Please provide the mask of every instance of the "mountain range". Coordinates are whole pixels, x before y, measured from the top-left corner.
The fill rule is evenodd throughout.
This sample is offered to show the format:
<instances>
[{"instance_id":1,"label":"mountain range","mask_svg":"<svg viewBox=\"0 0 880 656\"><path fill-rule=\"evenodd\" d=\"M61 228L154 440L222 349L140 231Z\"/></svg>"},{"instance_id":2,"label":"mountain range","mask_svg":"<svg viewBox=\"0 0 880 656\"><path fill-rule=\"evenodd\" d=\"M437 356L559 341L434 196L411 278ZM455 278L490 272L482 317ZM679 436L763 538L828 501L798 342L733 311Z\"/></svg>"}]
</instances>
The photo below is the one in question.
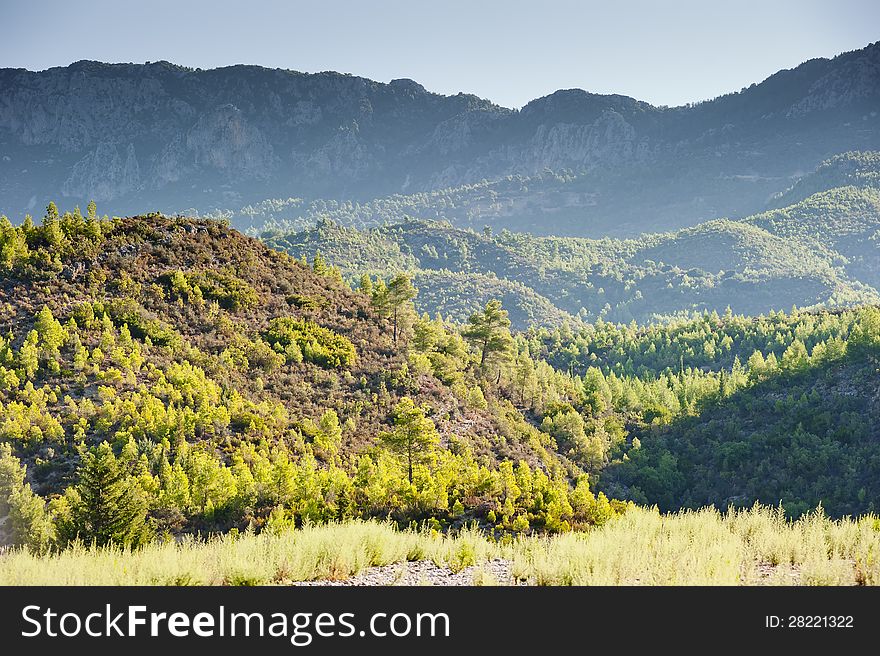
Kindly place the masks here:
<instances>
[{"instance_id":1,"label":"mountain range","mask_svg":"<svg viewBox=\"0 0 880 656\"><path fill-rule=\"evenodd\" d=\"M708 101L676 108L658 107L621 95L596 95L577 89L561 90L514 110L471 95L440 96L405 78L386 84L335 72L308 74L243 65L204 71L161 62L142 64L107 64L85 61L40 72L0 69L0 212L17 217L42 208L51 197L70 205L96 199L107 212L126 214L156 209L205 213L233 208L240 218L265 199L300 199L300 205L366 203L378 198L420 195L461 188L485 190L485 202L474 207L466 221L538 233L579 236L633 236L643 232L679 229L722 216L737 218L759 212L821 162L844 151L880 149L880 42L830 59L814 59L740 91Z\"/></svg>"}]
</instances>

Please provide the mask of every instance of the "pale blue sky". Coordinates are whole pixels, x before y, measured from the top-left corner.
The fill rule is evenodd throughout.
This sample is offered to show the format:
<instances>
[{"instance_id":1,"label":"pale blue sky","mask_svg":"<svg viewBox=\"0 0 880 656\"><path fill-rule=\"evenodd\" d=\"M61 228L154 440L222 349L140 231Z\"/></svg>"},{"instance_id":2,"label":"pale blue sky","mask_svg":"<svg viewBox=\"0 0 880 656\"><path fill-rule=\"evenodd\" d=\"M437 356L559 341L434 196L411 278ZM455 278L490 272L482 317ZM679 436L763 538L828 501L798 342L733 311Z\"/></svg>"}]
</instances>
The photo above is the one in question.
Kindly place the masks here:
<instances>
[{"instance_id":1,"label":"pale blue sky","mask_svg":"<svg viewBox=\"0 0 880 656\"><path fill-rule=\"evenodd\" d=\"M0 0L0 66L40 70L82 59L135 62L166 60L189 66L205 68L244 63L312 72L326 70L348 72L386 82L399 77L411 77L437 93L471 92L513 108L560 88L580 87L598 93L621 93L657 104L678 105L735 90L813 57L828 57L880 40L880 2L876 0L679 0L658 1L488 0L251 0L247 2L179 0Z\"/></svg>"}]
</instances>

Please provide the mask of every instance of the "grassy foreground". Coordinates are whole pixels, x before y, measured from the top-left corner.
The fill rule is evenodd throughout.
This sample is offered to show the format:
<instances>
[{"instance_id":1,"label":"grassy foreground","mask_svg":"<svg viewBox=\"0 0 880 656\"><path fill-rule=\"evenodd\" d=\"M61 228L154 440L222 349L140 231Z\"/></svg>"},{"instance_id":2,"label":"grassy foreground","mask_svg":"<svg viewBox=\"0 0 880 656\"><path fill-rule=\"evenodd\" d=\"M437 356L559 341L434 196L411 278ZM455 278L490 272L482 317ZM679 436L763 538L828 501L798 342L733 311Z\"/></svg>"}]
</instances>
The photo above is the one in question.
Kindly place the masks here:
<instances>
[{"instance_id":1,"label":"grassy foreground","mask_svg":"<svg viewBox=\"0 0 880 656\"><path fill-rule=\"evenodd\" d=\"M524 537L502 545L487 539L475 530L448 537L426 532L399 531L386 524L359 521L310 527L276 534L225 536L202 542L193 539L154 545L132 552L104 549L76 548L41 558L16 549L0 555L0 585L248 585L279 584L316 579L343 579L372 566L427 559L456 570L476 564L475 583L492 583L491 577L480 576L479 564L495 557L510 560L514 577L538 585L654 585L687 584L743 585L766 584L841 585L880 583L880 518L870 515L857 519L830 520L819 511L792 522L773 508L757 507L747 510L720 512L710 509L663 515L651 509L635 508L602 527L586 532L544 537Z\"/></svg>"}]
</instances>

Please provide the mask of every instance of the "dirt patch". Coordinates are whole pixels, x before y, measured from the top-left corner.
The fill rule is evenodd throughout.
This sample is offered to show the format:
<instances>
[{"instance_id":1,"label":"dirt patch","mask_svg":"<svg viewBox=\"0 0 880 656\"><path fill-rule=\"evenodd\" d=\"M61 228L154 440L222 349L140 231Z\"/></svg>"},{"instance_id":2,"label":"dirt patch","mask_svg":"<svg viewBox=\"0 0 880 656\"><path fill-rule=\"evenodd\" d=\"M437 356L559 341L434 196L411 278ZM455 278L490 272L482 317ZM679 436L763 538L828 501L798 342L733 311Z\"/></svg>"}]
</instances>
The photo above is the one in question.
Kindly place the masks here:
<instances>
[{"instance_id":1,"label":"dirt patch","mask_svg":"<svg viewBox=\"0 0 880 656\"><path fill-rule=\"evenodd\" d=\"M768 583L772 581L786 585L799 585L801 582L801 566L792 564L783 564L757 563L756 570L758 577L756 583L759 585Z\"/></svg>"},{"instance_id":2,"label":"dirt patch","mask_svg":"<svg viewBox=\"0 0 880 656\"><path fill-rule=\"evenodd\" d=\"M322 580L294 582L293 586L460 586L483 585L514 585L510 561L495 559L454 572L448 567L437 565L431 561L420 561L397 563L391 565L372 567L348 579L338 581Z\"/></svg>"}]
</instances>

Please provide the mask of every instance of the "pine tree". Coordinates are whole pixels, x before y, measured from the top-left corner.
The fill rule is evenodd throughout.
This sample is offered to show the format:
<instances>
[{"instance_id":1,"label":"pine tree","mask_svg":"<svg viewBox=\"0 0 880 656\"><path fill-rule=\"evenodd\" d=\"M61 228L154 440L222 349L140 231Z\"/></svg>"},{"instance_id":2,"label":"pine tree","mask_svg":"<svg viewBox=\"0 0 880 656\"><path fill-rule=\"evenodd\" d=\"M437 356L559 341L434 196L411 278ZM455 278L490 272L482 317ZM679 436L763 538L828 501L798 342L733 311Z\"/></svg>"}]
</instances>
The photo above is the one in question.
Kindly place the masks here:
<instances>
[{"instance_id":1,"label":"pine tree","mask_svg":"<svg viewBox=\"0 0 880 656\"><path fill-rule=\"evenodd\" d=\"M28 252L25 229L18 229L13 226L5 216L0 216L0 269L11 269L21 259L27 256Z\"/></svg>"},{"instance_id":2,"label":"pine tree","mask_svg":"<svg viewBox=\"0 0 880 656\"><path fill-rule=\"evenodd\" d=\"M373 292L373 284L370 275L365 273L361 276L360 280L359 285L360 290L369 297L371 297Z\"/></svg>"},{"instance_id":3,"label":"pine tree","mask_svg":"<svg viewBox=\"0 0 880 656\"><path fill-rule=\"evenodd\" d=\"M584 403L589 406L594 416L603 414L610 407L612 400L612 392L600 369L596 367L590 367L587 371L583 381Z\"/></svg>"},{"instance_id":4,"label":"pine tree","mask_svg":"<svg viewBox=\"0 0 880 656\"><path fill-rule=\"evenodd\" d=\"M30 214L26 214L23 222L21 228L22 233L27 240L33 232L35 228L32 216Z\"/></svg>"},{"instance_id":5,"label":"pine tree","mask_svg":"<svg viewBox=\"0 0 880 656\"><path fill-rule=\"evenodd\" d=\"M85 223L84 234L94 242L100 241L102 234L100 221L97 215L97 208L94 201L90 201L87 207L87 213Z\"/></svg>"},{"instance_id":6,"label":"pine tree","mask_svg":"<svg viewBox=\"0 0 880 656\"><path fill-rule=\"evenodd\" d=\"M99 546L116 545L131 547L143 543L147 534L145 520L146 508L135 481L128 476L107 443L103 443L84 455L72 505L70 523L66 531L69 540L80 539L85 543Z\"/></svg>"},{"instance_id":7,"label":"pine tree","mask_svg":"<svg viewBox=\"0 0 880 656\"><path fill-rule=\"evenodd\" d=\"M323 413L320 419L317 433L315 437L315 443L327 456L334 457L338 453L342 438L342 429L337 414L332 408Z\"/></svg>"},{"instance_id":8,"label":"pine tree","mask_svg":"<svg viewBox=\"0 0 880 656\"><path fill-rule=\"evenodd\" d=\"M404 397L396 404L393 414L394 429L389 432L384 432L379 435L380 442L397 456L406 465L409 483L413 483L413 471L416 464L427 461L432 457L434 450L439 443L439 437L433 421L425 416L424 412L408 397Z\"/></svg>"},{"instance_id":9,"label":"pine tree","mask_svg":"<svg viewBox=\"0 0 880 656\"><path fill-rule=\"evenodd\" d=\"M327 265L320 251L316 251L315 255L314 255L312 267L314 272L319 275L327 275L329 270Z\"/></svg>"},{"instance_id":10,"label":"pine tree","mask_svg":"<svg viewBox=\"0 0 880 656\"><path fill-rule=\"evenodd\" d=\"M410 301L416 296L417 291L406 274L397 274L388 284L387 287L376 286L373 295L373 304L380 313L391 318L393 326L393 341L396 343L401 332L402 319L406 316Z\"/></svg>"},{"instance_id":11,"label":"pine tree","mask_svg":"<svg viewBox=\"0 0 880 656\"><path fill-rule=\"evenodd\" d=\"M18 359L23 375L26 380L32 380L35 376L39 368L39 350L37 346L38 340L38 335L35 330L31 330L28 334L18 353Z\"/></svg>"},{"instance_id":12,"label":"pine tree","mask_svg":"<svg viewBox=\"0 0 880 656\"><path fill-rule=\"evenodd\" d=\"M524 404L527 394L532 392L537 386L537 376L535 372L534 364L527 354L523 354L517 357L515 374L516 378L516 386L519 392L520 400L520 404Z\"/></svg>"},{"instance_id":13,"label":"pine tree","mask_svg":"<svg viewBox=\"0 0 880 656\"><path fill-rule=\"evenodd\" d=\"M26 480L26 469L12 453L11 447L7 444L0 444L0 516L7 516L7 530L12 544L26 546L30 551L40 554L45 553L55 541L55 528L45 506L44 500L33 492L31 486Z\"/></svg>"},{"instance_id":14,"label":"pine tree","mask_svg":"<svg viewBox=\"0 0 880 656\"><path fill-rule=\"evenodd\" d=\"M50 369L57 374L60 366L59 360L60 356L59 349L66 342L68 337L67 332L59 321L55 319L49 307L45 305L37 315L34 328L39 338L42 347L41 352L42 357L50 363Z\"/></svg>"},{"instance_id":15,"label":"pine tree","mask_svg":"<svg viewBox=\"0 0 880 656\"><path fill-rule=\"evenodd\" d=\"M59 219L59 213L56 205L54 201L50 201L46 209L45 219L51 221Z\"/></svg>"},{"instance_id":16,"label":"pine tree","mask_svg":"<svg viewBox=\"0 0 880 656\"><path fill-rule=\"evenodd\" d=\"M468 319L468 325L462 332L463 337L474 344L480 351L480 367L486 365L490 360L495 359L501 360L510 358L513 347L513 340L509 330L511 324L507 311L503 310L500 301L494 300L488 302L483 312L474 314Z\"/></svg>"}]
</instances>

